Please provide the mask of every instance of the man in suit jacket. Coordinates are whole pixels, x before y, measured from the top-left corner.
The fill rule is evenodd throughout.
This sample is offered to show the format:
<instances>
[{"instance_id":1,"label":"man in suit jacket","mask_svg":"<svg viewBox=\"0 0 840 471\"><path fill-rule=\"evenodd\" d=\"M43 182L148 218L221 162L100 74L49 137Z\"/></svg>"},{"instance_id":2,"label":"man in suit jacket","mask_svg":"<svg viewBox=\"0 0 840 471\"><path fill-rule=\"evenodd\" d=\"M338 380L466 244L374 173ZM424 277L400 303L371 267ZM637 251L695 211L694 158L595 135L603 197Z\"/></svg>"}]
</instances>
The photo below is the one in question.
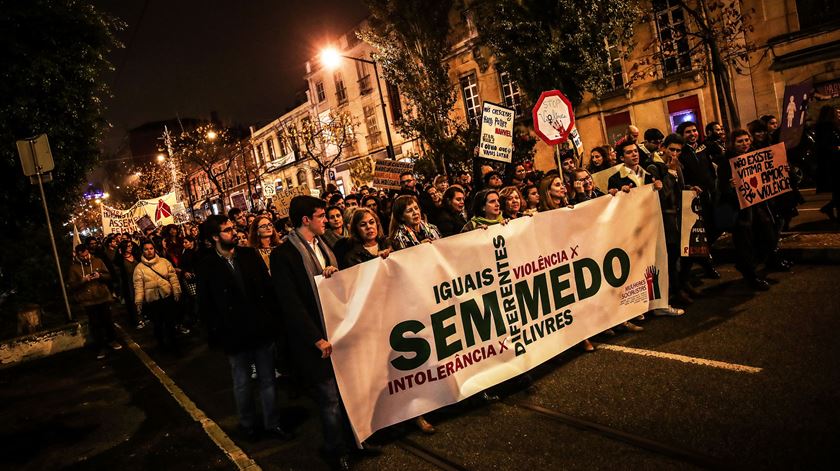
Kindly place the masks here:
<instances>
[{"instance_id":1,"label":"man in suit jacket","mask_svg":"<svg viewBox=\"0 0 840 471\"><path fill-rule=\"evenodd\" d=\"M253 248L237 246L234 223L224 216L212 215L202 225L207 237L214 241L215 249L202 259L198 267L198 293L200 313L207 324L209 344L213 347L220 346L228 356L233 376L233 387L241 428L248 438L256 438L258 431L258 420L251 379L251 365L255 365L257 370L264 429L272 437L289 440L292 436L280 427L275 400L274 340L279 322L278 310L267 269L260 255Z\"/></svg>"},{"instance_id":2,"label":"man in suit jacket","mask_svg":"<svg viewBox=\"0 0 840 471\"><path fill-rule=\"evenodd\" d=\"M286 242L273 250L270 257L270 266L275 293L281 301L291 352L300 370L314 387L321 417L325 443L324 448L333 466L339 469L350 469L349 453L354 439L339 393L330 358L332 347L326 333L314 279L318 275L330 276L338 270L335 256L321 237L326 229L325 201L309 196L297 196L291 200L289 211L291 222L295 228L288 236Z\"/></svg>"},{"instance_id":3,"label":"man in suit jacket","mask_svg":"<svg viewBox=\"0 0 840 471\"><path fill-rule=\"evenodd\" d=\"M630 142L625 142L615 149L623 162L618 171L608 179L608 183L609 193L614 196L619 191L629 192L630 189L653 183L655 189L661 189L663 182L655 180L646 170L640 166L638 144Z\"/></svg>"}]
</instances>

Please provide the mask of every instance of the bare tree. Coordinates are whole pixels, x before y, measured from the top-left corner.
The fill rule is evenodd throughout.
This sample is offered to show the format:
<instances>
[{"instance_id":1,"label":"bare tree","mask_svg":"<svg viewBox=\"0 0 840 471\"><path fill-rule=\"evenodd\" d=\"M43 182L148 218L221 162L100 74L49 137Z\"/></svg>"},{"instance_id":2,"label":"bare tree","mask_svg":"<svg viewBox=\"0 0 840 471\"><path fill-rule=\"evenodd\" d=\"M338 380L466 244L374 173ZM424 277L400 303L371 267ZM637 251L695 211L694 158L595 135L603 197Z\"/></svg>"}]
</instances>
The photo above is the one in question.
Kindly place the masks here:
<instances>
[{"instance_id":1,"label":"bare tree","mask_svg":"<svg viewBox=\"0 0 840 471\"><path fill-rule=\"evenodd\" d=\"M171 137L172 153L182 160L182 165L193 166L204 172L224 202L227 188L226 178L237 159L241 158L241 154L248 151L243 144L226 129L217 129L211 124L206 124L189 131L184 131Z\"/></svg>"},{"instance_id":2,"label":"bare tree","mask_svg":"<svg viewBox=\"0 0 840 471\"><path fill-rule=\"evenodd\" d=\"M291 122L280 129L279 134L290 142L294 151L311 159L317 164L323 182L329 181L326 171L333 167L355 149L356 139L355 133L358 125L348 112L330 112L328 116L314 120L310 119L305 119L296 124Z\"/></svg>"}]
</instances>

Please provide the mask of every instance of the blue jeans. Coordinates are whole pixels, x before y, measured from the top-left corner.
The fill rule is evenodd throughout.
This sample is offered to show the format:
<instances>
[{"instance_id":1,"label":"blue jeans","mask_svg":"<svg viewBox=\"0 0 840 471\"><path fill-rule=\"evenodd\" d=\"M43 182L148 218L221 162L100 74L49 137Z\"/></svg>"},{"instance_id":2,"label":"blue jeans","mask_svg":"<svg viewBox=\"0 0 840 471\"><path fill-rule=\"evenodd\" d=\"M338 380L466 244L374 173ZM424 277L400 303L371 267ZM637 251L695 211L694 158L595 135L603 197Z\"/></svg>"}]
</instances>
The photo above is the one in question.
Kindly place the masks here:
<instances>
[{"instance_id":1,"label":"blue jeans","mask_svg":"<svg viewBox=\"0 0 840 471\"><path fill-rule=\"evenodd\" d=\"M263 415L263 424L266 430L278 427L278 417L276 407L274 357L274 344L272 343L257 348L229 356L233 380L233 387L240 423L243 428L251 430L256 428L258 420L251 376L250 364L255 364L258 376L259 392Z\"/></svg>"},{"instance_id":2,"label":"blue jeans","mask_svg":"<svg viewBox=\"0 0 840 471\"><path fill-rule=\"evenodd\" d=\"M336 381L334 377L320 382L315 385L316 399L319 409L324 438L324 448L327 453L335 456L347 453L353 448L354 438L339 393Z\"/></svg>"}]
</instances>

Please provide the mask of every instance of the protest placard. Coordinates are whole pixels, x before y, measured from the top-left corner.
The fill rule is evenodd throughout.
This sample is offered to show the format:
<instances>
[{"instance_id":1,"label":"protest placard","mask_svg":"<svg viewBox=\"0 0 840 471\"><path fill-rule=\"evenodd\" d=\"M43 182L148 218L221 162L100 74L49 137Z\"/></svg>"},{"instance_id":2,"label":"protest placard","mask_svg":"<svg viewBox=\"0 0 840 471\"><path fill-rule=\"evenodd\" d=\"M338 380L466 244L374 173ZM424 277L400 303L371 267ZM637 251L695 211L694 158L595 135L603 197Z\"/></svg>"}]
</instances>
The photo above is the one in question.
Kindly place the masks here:
<instances>
[{"instance_id":1,"label":"protest placard","mask_svg":"<svg viewBox=\"0 0 840 471\"><path fill-rule=\"evenodd\" d=\"M484 102L482 108L480 136L478 157L510 163L513 150L513 134L515 110L490 102Z\"/></svg>"},{"instance_id":2,"label":"protest placard","mask_svg":"<svg viewBox=\"0 0 840 471\"><path fill-rule=\"evenodd\" d=\"M778 195L791 191L789 173L789 168L786 156L785 145L781 143L731 158L729 162L736 191L741 209L760 203Z\"/></svg>"},{"instance_id":3,"label":"protest placard","mask_svg":"<svg viewBox=\"0 0 840 471\"><path fill-rule=\"evenodd\" d=\"M404 172L412 172L414 167L413 163L384 159L380 159L375 161L373 183L374 188L395 189L400 189L399 175Z\"/></svg>"},{"instance_id":4,"label":"protest placard","mask_svg":"<svg viewBox=\"0 0 840 471\"><path fill-rule=\"evenodd\" d=\"M173 209L177 202L175 192L170 192L159 197L140 200L128 209L122 210L102 205L101 216L102 220L103 234L107 235L113 232L132 232L143 229L138 224L139 220L145 216L149 219L147 223L144 219L144 224L154 227L176 223Z\"/></svg>"},{"instance_id":5,"label":"protest placard","mask_svg":"<svg viewBox=\"0 0 840 471\"><path fill-rule=\"evenodd\" d=\"M684 257L707 257L709 254L709 248L704 224L701 213L702 209L699 197L693 190L683 190L682 195L681 228L681 249L680 254Z\"/></svg>"},{"instance_id":6,"label":"protest placard","mask_svg":"<svg viewBox=\"0 0 840 471\"><path fill-rule=\"evenodd\" d=\"M274 205L277 217L282 218L288 217L289 213L289 206L291 201L295 196L306 195L312 195L307 185L303 184L292 188L276 192L273 198Z\"/></svg>"},{"instance_id":7,"label":"protest placard","mask_svg":"<svg viewBox=\"0 0 840 471\"><path fill-rule=\"evenodd\" d=\"M605 193L608 193L608 186L609 178L617 172L619 171L620 167L618 166L614 166L592 174L593 184L594 182L595 187Z\"/></svg>"},{"instance_id":8,"label":"protest placard","mask_svg":"<svg viewBox=\"0 0 840 471\"><path fill-rule=\"evenodd\" d=\"M134 216L134 212L132 209L122 210L110 207L103 204L101 206L101 216L103 231L105 235L113 233L134 232L137 228Z\"/></svg>"},{"instance_id":9,"label":"protest placard","mask_svg":"<svg viewBox=\"0 0 840 471\"><path fill-rule=\"evenodd\" d=\"M453 403L527 371L597 333L653 309L667 307L668 281L664 229L658 194L649 184L616 198L599 198L574 206L545 212L479 231L464 233L407 249L339 271L329 278L315 277L327 333L334 350L331 357L341 395L357 439L362 442L375 431Z\"/></svg>"}]
</instances>

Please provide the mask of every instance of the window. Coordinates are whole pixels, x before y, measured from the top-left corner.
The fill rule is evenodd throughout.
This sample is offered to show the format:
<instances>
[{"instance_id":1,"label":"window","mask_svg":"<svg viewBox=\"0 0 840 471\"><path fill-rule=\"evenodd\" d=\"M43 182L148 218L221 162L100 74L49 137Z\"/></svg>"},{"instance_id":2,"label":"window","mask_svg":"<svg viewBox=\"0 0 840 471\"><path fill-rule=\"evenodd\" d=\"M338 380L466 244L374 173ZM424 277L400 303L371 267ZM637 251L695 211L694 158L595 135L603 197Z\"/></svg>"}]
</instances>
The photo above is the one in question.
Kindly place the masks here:
<instances>
[{"instance_id":1,"label":"window","mask_svg":"<svg viewBox=\"0 0 840 471\"><path fill-rule=\"evenodd\" d=\"M306 171L303 169L299 169L297 173L296 172L296 176L298 183L298 185L303 185L308 183Z\"/></svg>"},{"instance_id":2,"label":"window","mask_svg":"<svg viewBox=\"0 0 840 471\"><path fill-rule=\"evenodd\" d=\"M608 42L606 45L608 53L608 61L609 76L612 90L620 89L624 87L624 80L621 59L621 53L619 50L617 45L610 45Z\"/></svg>"},{"instance_id":3,"label":"window","mask_svg":"<svg viewBox=\"0 0 840 471\"><path fill-rule=\"evenodd\" d=\"M461 78L460 81L466 114L468 120L473 125L477 126L480 118L481 110L481 104L478 89L477 81L475 72Z\"/></svg>"},{"instance_id":4,"label":"window","mask_svg":"<svg viewBox=\"0 0 840 471\"><path fill-rule=\"evenodd\" d=\"M504 71L499 73L499 76L501 84L502 93L505 105L515 110L515 116L518 117L522 116L523 112L521 101L521 94L518 86L511 78L509 73Z\"/></svg>"},{"instance_id":5,"label":"window","mask_svg":"<svg viewBox=\"0 0 840 471\"><path fill-rule=\"evenodd\" d=\"M835 0L796 0L797 15L799 20L800 30L804 30L840 19L840 8L836 7Z\"/></svg>"},{"instance_id":6,"label":"window","mask_svg":"<svg viewBox=\"0 0 840 471\"><path fill-rule=\"evenodd\" d=\"M262 145L258 145L256 146L257 154L257 161L258 165L262 165L265 161Z\"/></svg>"},{"instance_id":7,"label":"window","mask_svg":"<svg viewBox=\"0 0 840 471\"><path fill-rule=\"evenodd\" d=\"M360 95L366 95L372 92L371 80L371 76L368 68L368 64L360 61L355 61L359 87L359 91Z\"/></svg>"},{"instance_id":8,"label":"window","mask_svg":"<svg viewBox=\"0 0 840 471\"><path fill-rule=\"evenodd\" d=\"M326 95L323 81L319 81L315 84L317 99L319 103L324 101L326 99Z\"/></svg>"},{"instance_id":9,"label":"window","mask_svg":"<svg viewBox=\"0 0 840 471\"><path fill-rule=\"evenodd\" d=\"M392 120L395 122L399 121L402 117L402 112L400 96L399 90L397 85L390 83L386 83L386 87L391 110Z\"/></svg>"},{"instance_id":10,"label":"window","mask_svg":"<svg viewBox=\"0 0 840 471\"><path fill-rule=\"evenodd\" d=\"M367 130L367 144L369 149L375 148L381 146L381 132L378 128L378 123L376 115L376 107L372 105L368 105L363 107L365 122Z\"/></svg>"},{"instance_id":11,"label":"window","mask_svg":"<svg viewBox=\"0 0 840 471\"><path fill-rule=\"evenodd\" d=\"M653 4L656 17L656 22L661 50L663 54L663 67L665 76L691 69L690 47L686 31L685 11L673 0L654 0Z\"/></svg>"},{"instance_id":12,"label":"window","mask_svg":"<svg viewBox=\"0 0 840 471\"><path fill-rule=\"evenodd\" d=\"M267 154L270 162L276 160L275 150L274 147L273 142L273 138L268 138L265 142L267 150Z\"/></svg>"},{"instance_id":13,"label":"window","mask_svg":"<svg viewBox=\"0 0 840 471\"><path fill-rule=\"evenodd\" d=\"M340 73L336 72L334 75L334 79L336 91L336 96L339 103L343 103L347 101L346 87L345 87L343 79Z\"/></svg>"}]
</instances>

